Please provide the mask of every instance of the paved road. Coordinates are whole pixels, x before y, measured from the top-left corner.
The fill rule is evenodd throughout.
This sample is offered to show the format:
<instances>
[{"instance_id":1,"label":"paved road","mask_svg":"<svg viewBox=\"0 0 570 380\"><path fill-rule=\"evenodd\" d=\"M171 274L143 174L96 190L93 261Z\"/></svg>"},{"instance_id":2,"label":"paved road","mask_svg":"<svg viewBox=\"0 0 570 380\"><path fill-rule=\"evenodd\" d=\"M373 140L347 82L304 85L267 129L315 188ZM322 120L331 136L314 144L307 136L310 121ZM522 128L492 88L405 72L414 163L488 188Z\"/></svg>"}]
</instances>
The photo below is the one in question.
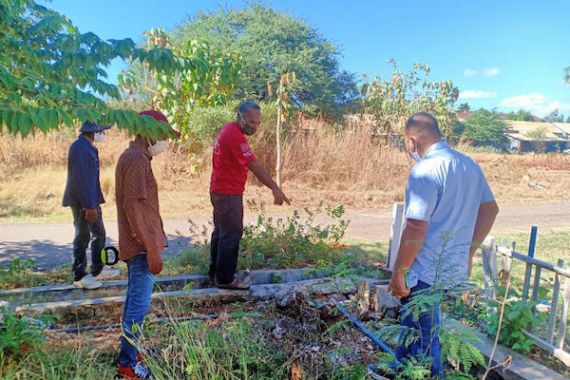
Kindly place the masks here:
<instances>
[{"instance_id":1,"label":"paved road","mask_svg":"<svg viewBox=\"0 0 570 380\"><path fill-rule=\"evenodd\" d=\"M71 242L73 235L73 228L71 223L55 223L53 224L0 224L0 266L4 266L16 257L35 259L37 269L45 269L71 262ZM532 224L538 224L540 231L545 231L555 228L570 228L570 202L566 203L533 204L501 204L501 211L494 229L495 233L503 231L529 231ZM389 240L391 221L391 210L383 209L369 209L367 210L348 210L346 216L351 222L346 237L350 239L375 240ZM165 253L168 258L174 256L187 247L195 234L191 233L188 221L183 219L165 221L165 230L169 237L169 246ZM108 221L106 227L110 243L116 244L117 238L117 226L115 221ZM210 221L206 218L195 218L193 222L199 225L207 225ZM249 214L246 219L251 222L254 216ZM199 235L196 239L202 239Z\"/></svg>"}]
</instances>

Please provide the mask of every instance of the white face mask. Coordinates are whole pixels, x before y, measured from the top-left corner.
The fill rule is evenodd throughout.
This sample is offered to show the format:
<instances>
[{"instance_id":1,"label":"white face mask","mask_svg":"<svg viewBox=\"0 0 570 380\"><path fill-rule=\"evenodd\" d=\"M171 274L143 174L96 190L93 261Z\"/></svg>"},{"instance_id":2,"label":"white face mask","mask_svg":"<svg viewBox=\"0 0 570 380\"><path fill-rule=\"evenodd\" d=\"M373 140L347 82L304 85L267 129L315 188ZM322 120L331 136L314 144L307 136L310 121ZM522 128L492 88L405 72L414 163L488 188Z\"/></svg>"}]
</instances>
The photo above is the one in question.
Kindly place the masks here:
<instances>
[{"instance_id":1,"label":"white face mask","mask_svg":"<svg viewBox=\"0 0 570 380\"><path fill-rule=\"evenodd\" d=\"M166 151L168 146L168 141L164 140L159 140L161 141L158 141L153 145L149 143L148 151L151 156L156 156Z\"/></svg>"},{"instance_id":2,"label":"white face mask","mask_svg":"<svg viewBox=\"0 0 570 380\"><path fill-rule=\"evenodd\" d=\"M104 132L98 132L94 133L94 141L97 142L101 142L105 140L105 136Z\"/></svg>"}]
</instances>

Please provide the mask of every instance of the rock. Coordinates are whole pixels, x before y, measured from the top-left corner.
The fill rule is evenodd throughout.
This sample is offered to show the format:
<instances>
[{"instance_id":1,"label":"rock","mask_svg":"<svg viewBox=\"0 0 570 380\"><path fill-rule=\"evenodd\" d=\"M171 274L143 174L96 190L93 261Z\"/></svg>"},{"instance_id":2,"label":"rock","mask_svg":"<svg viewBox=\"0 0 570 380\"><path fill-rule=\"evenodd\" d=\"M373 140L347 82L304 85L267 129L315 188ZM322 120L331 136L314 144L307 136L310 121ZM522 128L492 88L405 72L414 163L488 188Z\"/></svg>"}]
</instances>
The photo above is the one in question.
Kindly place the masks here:
<instances>
[{"instance_id":1,"label":"rock","mask_svg":"<svg viewBox=\"0 0 570 380\"><path fill-rule=\"evenodd\" d=\"M278 325L277 325L272 332L272 335L277 339L281 339L283 338L284 330Z\"/></svg>"}]
</instances>

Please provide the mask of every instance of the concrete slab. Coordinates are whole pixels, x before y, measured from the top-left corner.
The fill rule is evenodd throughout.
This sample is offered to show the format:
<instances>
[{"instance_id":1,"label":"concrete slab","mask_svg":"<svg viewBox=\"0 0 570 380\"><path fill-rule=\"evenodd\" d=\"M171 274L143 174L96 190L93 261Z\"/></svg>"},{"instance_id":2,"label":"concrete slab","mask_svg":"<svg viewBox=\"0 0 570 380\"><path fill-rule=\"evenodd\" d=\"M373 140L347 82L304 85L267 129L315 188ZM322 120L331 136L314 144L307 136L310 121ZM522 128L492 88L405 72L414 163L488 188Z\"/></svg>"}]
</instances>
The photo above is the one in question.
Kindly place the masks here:
<instances>
[{"instance_id":1,"label":"concrete slab","mask_svg":"<svg viewBox=\"0 0 570 380\"><path fill-rule=\"evenodd\" d=\"M505 379L510 380L567 380L564 376L523 355L513 351L505 347L499 345L496 350L494 357L494 365L503 362L510 356L512 357L512 363L508 368L503 370L499 369L495 370ZM476 335L480 342L472 342L481 351L488 361L493 349L494 341L484 334L480 332L465 326L456 320L448 318L443 322L445 326L453 328L459 331L463 331L467 330Z\"/></svg>"},{"instance_id":2,"label":"concrete slab","mask_svg":"<svg viewBox=\"0 0 570 380\"><path fill-rule=\"evenodd\" d=\"M92 290L79 289L70 284L63 284L4 290L0 290L0 300L9 302L13 307L29 304L52 302L64 300L68 301L117 296L124 296L127 286L127 280L105 281L100 288ZM310 279L323 277L323 274L313 269L285 269L281 270L257 270L250 273L251 284L287 283ZM180 275L176 276L155 276L156 290L162 292L180 290L192 282L194 288L201 288L209 285L208 277L203 275Z\"/></svg>"},{"instance_id":3,"label":"concrete slab","mask_svg":"<svg viewBox=\"0 0 570 380\"><path fill-rule=\"evenodd\" d=\"M212 288L206 288L154 293L152 307L159 314L169 314L169 310L173 310L180 305L186 305L210 303L214 304L252 300L261 300L275 298L279 299L298 292L308 295L351 294L356 291L359 279L341 278L320 278L282 284L267 284L253 285L249 291L235 291ZM124 296L114 296L112 297L102 297L79 300L59 301L18 306L14 311L18 314L29 316L51 315L59 322L73 322L88 319L97 319L121 316L124 301ZM369 280L372 284L377 284L379 280Z\"/></svg>"}]
</instances>

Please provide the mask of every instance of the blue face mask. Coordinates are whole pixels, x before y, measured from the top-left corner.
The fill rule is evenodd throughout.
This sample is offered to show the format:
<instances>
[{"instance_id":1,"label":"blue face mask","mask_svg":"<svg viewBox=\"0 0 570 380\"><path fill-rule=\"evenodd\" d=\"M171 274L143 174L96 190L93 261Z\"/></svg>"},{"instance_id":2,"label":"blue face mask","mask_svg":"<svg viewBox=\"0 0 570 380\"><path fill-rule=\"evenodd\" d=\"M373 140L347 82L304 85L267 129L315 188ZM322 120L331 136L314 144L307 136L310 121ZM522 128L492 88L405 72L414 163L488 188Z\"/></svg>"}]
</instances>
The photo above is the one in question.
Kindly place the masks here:
<instances>
[{"instance_id":1,"label":"blue face mask","mask_svg":"<svg viewBox=\"0 0 570 380\"><path fill-rule=\"evenodd\" d=\"M419 154L417 150L417 146L414 140L414 151L410 153L411 156L414 161L417 162L421 160L421 156Z\"/></svg>"},{"instance_id":2,"label":"blue face mask","mask_svg":"<svg viewBox=\"0 0 570 380\"><path fill-rule=\"evenodd\" d=\"M411 155L412 159L416 162L420 161L421 159L421 158L419 154L416 149L416 151L412 152Z\"/></svg>"}]
</instances>

